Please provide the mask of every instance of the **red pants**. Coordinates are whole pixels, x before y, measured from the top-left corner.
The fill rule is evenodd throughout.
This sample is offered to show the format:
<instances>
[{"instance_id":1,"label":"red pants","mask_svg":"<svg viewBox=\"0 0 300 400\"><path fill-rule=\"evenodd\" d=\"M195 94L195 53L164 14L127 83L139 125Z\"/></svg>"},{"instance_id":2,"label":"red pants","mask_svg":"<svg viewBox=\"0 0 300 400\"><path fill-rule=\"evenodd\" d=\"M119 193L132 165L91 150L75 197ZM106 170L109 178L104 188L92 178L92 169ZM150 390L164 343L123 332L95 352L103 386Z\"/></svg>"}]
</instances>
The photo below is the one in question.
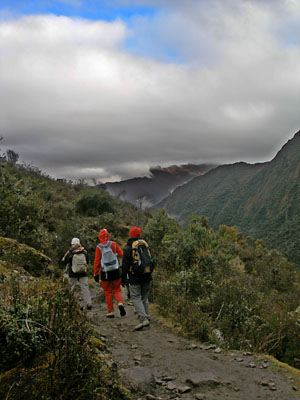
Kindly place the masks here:
<instances>
[{"instance_id":1,"label":"red pants","mask_svg":"<svg viewBox=\"0 0 300 400\"><path fill-rule=\"evenodd\" d=\"M107 305L108 312L110 312L114 311L113 300L113 294L115 298L117 303L121 302L123 304L124 302L121 291L121 278L115 280L111 281L101 281L101 282L104 292Z\"/></svg>"}]
</instances>

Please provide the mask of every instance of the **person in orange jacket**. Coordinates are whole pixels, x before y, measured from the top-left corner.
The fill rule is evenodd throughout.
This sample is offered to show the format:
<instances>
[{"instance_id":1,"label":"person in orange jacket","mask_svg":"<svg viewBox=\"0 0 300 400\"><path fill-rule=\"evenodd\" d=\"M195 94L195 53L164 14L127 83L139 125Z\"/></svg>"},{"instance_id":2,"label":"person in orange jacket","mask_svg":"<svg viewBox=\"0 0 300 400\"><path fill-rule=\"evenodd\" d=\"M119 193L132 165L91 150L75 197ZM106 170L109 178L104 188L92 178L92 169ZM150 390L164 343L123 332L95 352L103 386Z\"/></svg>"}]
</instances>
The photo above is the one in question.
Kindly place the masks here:
<instances>
[{"instance_id":1,"label":"person in orange jacket","mask_svg":"<svg viewBox=\"0 0 300 400\"><path fill-rule=\"evenodd\" d=\"M101 283L104 291L108 312L105 317L114 318L114 313L113 296L114 296L119 308L121 317L126 315L126 311L124 307L124 302L121 291L121 278L120 267L117 255L122 258L123 256L123 251L115 241L110 241L107 229L101 229L99 233L99 239L100 243L96 247L94 263L94 280L99 283L99 273L100 271Z\"/></svg>"}]
</instances>

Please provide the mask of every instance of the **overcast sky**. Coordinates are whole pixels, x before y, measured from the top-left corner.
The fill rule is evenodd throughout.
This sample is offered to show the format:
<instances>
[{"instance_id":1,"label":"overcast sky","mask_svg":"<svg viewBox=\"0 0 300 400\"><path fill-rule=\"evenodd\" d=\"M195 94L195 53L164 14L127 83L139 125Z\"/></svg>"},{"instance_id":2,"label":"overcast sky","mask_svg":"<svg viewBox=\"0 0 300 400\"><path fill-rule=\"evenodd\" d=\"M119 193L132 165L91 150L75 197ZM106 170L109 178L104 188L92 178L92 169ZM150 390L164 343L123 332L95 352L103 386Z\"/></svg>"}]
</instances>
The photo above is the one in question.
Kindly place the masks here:
<instances>
[{"instance_id":1,"label":"overcast sky","mask_svg":"<svg viewBox=\"0 0 300 400\"><path fill-rule=\"evenodd\" d=\"M270 161L277 152L300 128L300 0L294 0L50 0L0 0L0 120L1 152L12 149L20 154L20 159L37 167L54 177L72 179L82 178L103 181L119 180L147 174L150 166L189 163L228 163L240 161L253 162Z\"/></svg>"}]
</instances>

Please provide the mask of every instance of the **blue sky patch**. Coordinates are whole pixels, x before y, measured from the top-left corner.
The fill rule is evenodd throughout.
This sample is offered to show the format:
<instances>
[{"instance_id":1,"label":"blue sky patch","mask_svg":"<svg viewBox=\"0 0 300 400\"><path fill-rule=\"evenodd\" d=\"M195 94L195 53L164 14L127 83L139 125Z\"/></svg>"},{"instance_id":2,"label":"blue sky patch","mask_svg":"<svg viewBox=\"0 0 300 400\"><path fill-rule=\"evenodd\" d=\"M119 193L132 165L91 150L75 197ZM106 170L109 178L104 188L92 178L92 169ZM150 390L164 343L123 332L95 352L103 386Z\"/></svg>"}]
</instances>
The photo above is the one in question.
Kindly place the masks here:
<instances>
[{"instance_id":1,"label":"blue sky patch","mask_svg":"<svg viewBox=\"0 0 300 400\"><path fill-rule=\"evenodd\" d=\"M156 8L145 7L134 5L121 6L118 2L103 0L91 0L87 1L79 0L63 0L59 1L47 0L0 0L0 13L2 10L2 15L10 15L15 17L19 17L23 15L51 14L58 15L62 15L70 17L78 17L93 20L99 20L112 21L117 19L128 20L134 16L153 16L156 12Z\"/></svg>"}]
</instances>

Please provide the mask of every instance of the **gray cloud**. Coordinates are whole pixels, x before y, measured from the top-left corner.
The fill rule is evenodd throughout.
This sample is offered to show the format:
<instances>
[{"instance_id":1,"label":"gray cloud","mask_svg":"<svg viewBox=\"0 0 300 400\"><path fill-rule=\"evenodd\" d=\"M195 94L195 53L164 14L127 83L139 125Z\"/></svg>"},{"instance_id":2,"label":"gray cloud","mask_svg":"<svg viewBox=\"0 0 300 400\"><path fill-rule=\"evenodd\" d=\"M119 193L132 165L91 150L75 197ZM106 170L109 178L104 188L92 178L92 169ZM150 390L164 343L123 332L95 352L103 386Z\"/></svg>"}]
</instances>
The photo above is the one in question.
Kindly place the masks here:
<instances>
[{"instance_id":1,"label":"gray cloud","mask_svg":"<svg viewBox=\"0 0 300 400\"><path fill-rule=\"evenodd\" d=\"M181 2L164 0L161 11L153 16L132 19L130 29L120 20L111 23L51 16L34 16L0 22L0 134L5 137L1 144L2 150L12 148L20 153L21 159L32 163L56 177L76 178L117 179L147 174L150 166L186 163L249 161L253 162L270 160L299 127L300 63L300 43L290 36L290 27L299 34L300 7L291 0L272 3L272 9L266 1L192 1ZM136 44L129 49L126 42L129 37ZM172 63L172 51L177 52ZM156 3L148 0L149 6Z\"/></svg>"}]
</instances>

